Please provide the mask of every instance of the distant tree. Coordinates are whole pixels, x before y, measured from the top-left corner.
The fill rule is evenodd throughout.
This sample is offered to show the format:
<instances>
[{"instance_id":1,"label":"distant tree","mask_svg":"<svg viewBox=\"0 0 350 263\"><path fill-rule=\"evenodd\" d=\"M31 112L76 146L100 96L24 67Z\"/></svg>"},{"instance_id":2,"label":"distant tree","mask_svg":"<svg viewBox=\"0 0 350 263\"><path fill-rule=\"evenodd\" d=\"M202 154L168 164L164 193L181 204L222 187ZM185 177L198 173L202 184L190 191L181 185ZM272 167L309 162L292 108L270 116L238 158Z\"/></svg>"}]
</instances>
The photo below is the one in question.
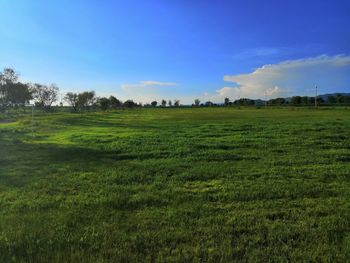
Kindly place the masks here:
<instances>
[{"instance_id":1,"label":"distant tree","mask_svg":"<svg viewBox=\"0 0 350 263\"><path fill-rule=\"evenodd\" d=\"M283 98L278 98L274 99L270 99L268 102L269 105L282 105L286 103L285 99Z\"/></svg>"},{"instance_id":2,"label":"distant tree","mask_svg":"<svg viewBox=\"0 0 350 263\"><path fill-rule=\"evenodd\" d=\"M308 104L312 105L315 104L315 97L308 97Z\"/></svg>"},{"instance_id":3,"label":"distant tree","mask_svg":"<svg viewBox=\"0 0 350 263\"><path fill-rule=\"evenodd\" d=\"M101 97L103 98L99 98L98 97L97 102L100 108L104 111L105 111L110 108L111 104L111 103L110 99L109 99L105 97Z\"/></svg>"},{"instance_id":4,"label":"distant tree","mask_svg":"<svg viewBox=\"0 0 350 263\"><path fill-rule=\"evenodd\" d=\"M15 71L14 69L10 68L5 68L0 74L0 84L14 83L18 82L18 75Z\"/></svg>"},{"instance_id":5,"label":"distant tree","mask_svg":"<svg viewBox=\"0 0 350 263\"><path fill-rule=\"evenodd\" d=\"M29 102L32 98L32 93L30 90L28 85L18 82L16 83L7 83L1 86L1 88L0 88L3 92L3 96L0 95L0 102L2 101L3 103L8 104L24 104L29 103Z\"/></svg>"},{"instance_id":6,"label":"distant tree","mask_svg":"<svg viewBox=\"0 0 350 263\"><path fill-rule=\"evenodd\" d=\"M132 100L128 100L124 102L123 105L125 107L130 108L135 107L138 105Z\"/></svg>"},{"instance_id":7,"label":"distant tree","mask_svg":"<svg viewBox=\"0 0 350 263\"><path fill-rule=\"evenodd\" d=\"M156 107L158 103L157 101L152 101L151 104L153 107Z\"/></svg>"},{"instance_id":8,"label":"distant tree","mask_svg":"<svg viewBox=\"0 0 350 263\"><path fill-rule=\"evenodd\" d=\"M166 100L163 99L161 102L162 107L166 107L166 103L167 104Z\"/></svg>"},{"instance_id":9,"label":"distant tree","mask_svg":"<svg viewBox=\"0 0 350 263\"><path fill-rule=\"evenodd\" d=\"M168 106L171 107L172 107L172 101L170 99L168 102Z\"/></svg>"},{"instance_id":10,"label":"distant tree","mask_svg":"<svg viewBox=\"0 0 350 263\"><path fill-rule=\"evenodd\" d=\"M275 101L276 101L276 105L282 105L286 104L286 100L283 98L276 98Z\"/></svg>"},{"instance_id":11,"label":"distant tree","mask_svg":"<svg viewBox=\"0 0 350 263\"><path fill-rule=\"evenodd\" d=\"M225 106L229 106L230 104L230 99L226 97L224 100L224 104Z\"/></svg>"},{"instance_id":12,"label":"distant tree","mask_svg":"<svg viewBox=\"0 0 350 263\"><path fill-rule=\"evenodd\" d=\"M336 98L333 96L328 96L328 103L331 104L335 104L336 102Z\"/></svg>"},{"instance_id":13,"label":"distant tree","mask_svg":"<svg viewBox=\"0 0 350 263\"><path fill-rule=\"evenodd\" d=\"M340 94L337 94L336 96L336 100L337 104L343 104L344 102L344 96Z\"/></svg>"},{"instance_id":14,"label":"distant tree","mask_svg":"<svg viewBox=\"0 0 350 263\"><path fill-rule=\"evenodd\" d=\"M291 99L291 104L294 105L300 105L301 103L301 97L299 96L293 96Z\"/></svg>"},{"instance_id":15,"label":"distant tree","mask_svg":"<svg viewBox=\"0 0 350 263\"><path fill-rule=\"evenodd\" d=\"M344 96L344 102L346 105L350 105L350 96Z\"/></svg>"},{"instance_id":16,"label":"distant tree","mask_svg":"<svg viewBox=\"0 0 350 263\"><path fill-rule=\"evenodd\" d=\"M255 101L251 99L246 98L242 98L238 100L236 100L233 102L235 103L233 104L242 106L246 105L247 106L256 104L255 103Z\"/></svg>"},{"instance_id":17,"label":"distant tree","mask_svg":"<svg viewBox=\"0 0 350 263\"><path fill-rule=\"evenodd\" d=\"M80 110L88 107L93 105L95 101L95 92L93 91L89 91L91 92L83 92L78 94L78 100L77 105Z\"/></svg>"},{"instance_id":18,"label":"distant tree","mask_svg":"<svg viewBox=\"0 0 350 263\"><path fill-rule=\"evenodd\" d=\"M303 96L302 98L301 96L301 104L303 105L307 105L309 100L307 96Z\"/></svg>"},{"instance_id":19,"label":"distant tree","mask_svg":"<svg viewBox=\"0 0 350 263\"><path fill-rule=\"evenodd\" d=\"M113 96L111 96L109 97L110 105L112 108L118 108L122 106L122 102L115 97Z\"/></svg>"},{"instance_id":20,"label":"distant tree","mask_svg":"<svg viewBox=\"0 0 350 263\"><path fill-rule=\"evenodd\" d=\"M73 110L76 111L78 110L78 94L76 93L69 92L65 95L64 99L71 107L72 105Z\"/></svg>"},{"instance_id":21,"label":"distant tree","mask_svg":"<svg viewBox=\"0 0 350 263\"><path fill-rule=\"evenodd\" d=\"M180 103L180 100L174 100L174 105L175 107L179 107Z\"/></svg>"},{"instance_id":22,"label":"distant tree","mask_svg":"<svg viewBox=\"0 0 350 263\"><path fill-rule=\"evenodd\" d=\"M318 105L323 104L325 102L323 98L321 97L317 97L317 101Z\"/></svg>"},{"instance_id":23,"label":"distant tree","mask_svg":"<svg viewBox=\"0 0 350 263\"><path fill-rule=\"evenodd\" d=\"M205 102L205 106L208 107L214 106L212 105L214 104L210 101L206 101L208 102Z\"/></svg>"},{"instance_id":24,"label":"distant tree","mask_svg":"<svg viewBox=\"0 0 350 263\"><path fill-rule=\"evenodd\" d=\"M57 101L59 88L54 84L52 84L49 86L38 84L33 84L31 88L32 93L35 101L35 105L39 107L47 108L51 107L53 103Z\"/></svg>"},{"instance_id":25,"label":"distant tree","mask_svg":"<svg viewBox=\"0 0 350 263\"><path fill-rule=\"evenodd\" d=\"M200 104L200 100L199 99L195 99L194 101L194 105L198 107Z\"/></svg>"},{"instance_id":26,"label":"distant tree","mask_svg":"<svg viewBox=\"0 0 350 263\"><path fill-rule=\"evenodd\" d=\"M9 68L5 68L2 73L1 71L0 74L0 103L9 104L24 104L29 102L32 98L32 93L31 93L29 85L18 82L18 75L13 69Z\"/></svg>"}]
</instances>

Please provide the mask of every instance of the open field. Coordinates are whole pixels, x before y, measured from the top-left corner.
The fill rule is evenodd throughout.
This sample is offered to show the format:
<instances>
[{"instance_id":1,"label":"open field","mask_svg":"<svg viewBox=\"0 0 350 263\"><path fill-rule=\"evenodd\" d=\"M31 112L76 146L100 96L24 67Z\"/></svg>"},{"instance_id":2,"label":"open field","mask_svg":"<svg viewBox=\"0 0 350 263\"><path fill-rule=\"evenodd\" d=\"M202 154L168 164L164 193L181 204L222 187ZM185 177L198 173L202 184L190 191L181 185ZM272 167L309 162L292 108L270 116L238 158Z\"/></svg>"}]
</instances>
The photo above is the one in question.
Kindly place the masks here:
<instances>
[{"instance_id":1,"label":"open field","mask_svg":"<svg viewBox=\"0 0 350 263\"><path fill-rule=\"evenodd\" d=\"M77 114L67 113L55 113L36 116L34 137L31 132L29 115L13 123L0 123L0 262L125 262L146 261L166 262L289 261L346 262L350 257L350 109L256 109L217 108L175 109L145 109Z\"/></svg>"}]
</instances>

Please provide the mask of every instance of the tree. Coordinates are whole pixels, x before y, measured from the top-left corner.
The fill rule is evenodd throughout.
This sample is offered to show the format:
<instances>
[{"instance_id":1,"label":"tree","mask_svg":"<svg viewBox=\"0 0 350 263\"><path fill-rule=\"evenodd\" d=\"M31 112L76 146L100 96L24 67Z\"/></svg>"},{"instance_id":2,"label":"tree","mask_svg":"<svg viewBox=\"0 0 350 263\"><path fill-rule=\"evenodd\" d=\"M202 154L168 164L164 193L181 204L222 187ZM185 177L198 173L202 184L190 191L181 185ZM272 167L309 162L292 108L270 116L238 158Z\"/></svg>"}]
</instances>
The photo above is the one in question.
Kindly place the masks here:
<instances>
[{"instance_id":1,"label":"tree","mask_svg":"<svg viewBox=\"0 0 350 263\"><path fill-rule=\"evenodd\" d=\"M9 68L5 68L0 74L0 103L9 104L22 104L29 103L29 102L32 98L32 93L29 88L29 85L18 82L18 75L13 69Z\"/></svg>"},{"instance_id":2,"label":"tree","mask_svg":"<svg viewBox=\"0 0 350 263\"><path fill-rule=\"evenodd\" d=\"M175 107L179 107L180 103L180 100L174 100L174 105Z\"/></svg>"},{"instance_id":3,"label":"tree","mask_svg":"<svg viewBox=\"0 0 350 263\"><path fill-rule=\"evenodd\" d=\"M224 105L227 106L230 104L230 99L226 97L224 100Z\"/></svg>"},{"instance_id":4,"label":"tree","mask_svg":"<svg viewBox=\"0 0 350 263\"><path fill-rule=\"evenodd\" d=\"M52 84L49 86L38 84L34 84L32 87L32 91L33 97L35 101L36 106L41 107L51 107L53 103L57 101L59 88L54 84Z\"/></svg>"},{"instance_id":5,"label":"tree","mask_svg":"<svg viewBox=\"0 0 350 263\"><path fill-rule=\"evenodd\" d=\"M91 92L83 92L78 94L78 98L77 105L79 109L88 108L86 107L92 106L95 100L95 92L93 91L89 91Z\"/></svg>"},{"instance_id":6,"label":"tree","mask_svg":"<svg viewBox=\"0 0 350 263\"><path fill-rule=\"evenodd\" d=\"M301 103L301 97L299 96L293 96L291 99L291 104L294 105L300 105Z\"/></svg>"},{"instance_id":7,"label":"tree","mask_svg":"<svg viewBox=\"0 0 350 263\"><path fill-rule=\"evenodd\" d=\"M308 104L312 104L311 105L315 104L315 97L309 97L308 100Z\"/></svg>"},{"instance_id":8,"label":"tree","mask_svg":"<svg viewBox=\"0 0 350 263\"><path fill-rule=\"evenodd\" d=\"M18 74L11 68L5 68L1 74L0 72L0 83L3 84L13 83L17 83L18 79Z\"/></svg>"},{"instance_id":9,"label":"tree","mask_svg":"<svg viewBox=\"0 0 350 263\"><path fill-rule=\"evenodd\" d=\"M195 106L197 106L197 108L200 104L200 100L199 99L195 99L194 102Z\"/></svg>"},{"instance_id":10,"label":"tree","mask_svg":"<svg viewBox=\"0 0 350 263\"><path fill-rule=\"evenodd\" d=\"M104 97L100 98L97 101L98 104L100 108L104 111L105 111L110 108L111 102L108 98Z\"/></svg>"},{"instance_id":11,"label":"tree","mask_svg":"<svg viewBox=\"0 0 350 263\"><path fill-rule=\"evenodd\" d=\"M137 106L137 104L132 100L129 100L125 101L123 105L128 108L131 108Z\"/></svg>"},{"instance_id":12,"label":"tree","mask_svg":"<svg viewBox=\"0 0 350 263\"><path fill-rule=\"evenodd\" d=\"M72 105L73 110L76 111L78 110L78 94L76 93L69 92L65 95L64 99L71 107Z\"/></svg>"},{"instance_id":13,"label":"tree","mask_svg":"<svg viewBox=\"0 0 350 263\"><path fill-rule=\"evenodd\" d=\"M344 102L344 96L340 94L337 94L336 96L336 100L337 104L343 104Z\"/></svg>"},{"instance_id":14,"label":"tree","mask_svg":"<svg viewBox=\"0 0 350 263\"><path fill-rule=\"evenodd\" d=\"M236 105L254 105L255 103L255 101L251 99L246 98L242 98L238 100L235 100L234 103Z\"/></svg>"},{"instance_id":15,"label":"tree","mask_svg":"<svg viewBox=\"0 0 350 263\"><path fill-rule=\"evenodd\" d=\"M205 106L208 107L214 106L212 105L214 104L210 101L206 101L208 102L205 102Z\"/></svg>"},{"instance_id":16,"label":"tree","mask_svg":"<svg viewBox=\"0 0 350 263\"><path fill-rule=\"evenodd\" d=\"M344 102L346 105L350 105L350 96L345 96L344 98Z\"/></svg>"},{"instance_id":17,"label":"tree","mask_svg":"<svg viewBox=\"0 0 350 263\"><path fill-rule=\"evenodd\" d=\"M163 99L161 102L162 107L166 107L166 103L167 104L166 100Z\"/></svg>"},{"instance_id":18,"label":"tree","mask_svg":"<svg viewBox=\"0 0 350 263\"><path fill-rule=\"evenodd\" d=\"M336 102L336 98L333 96L328 96L328 103L331 104L335 104Z\"/></svg>"},{"instance_id":19,"label":"tree","mask_svg":"<svg viewBox=\"0 0 350 263\"><path fill-rule=\"evenodd\" d=\"M170 99L168 102L169 107L172 107L172 101Z\"/></svg>"},{"instance_id":20,"label":"tree","mask_svg":"<svg viewBox=\"0 0 350 263\"><path fill-rule=\"evenodd\" d=\"M301 104L306 105L308 104L308 100L309 101L307 96L303 96L302 98L301 96Z\"/></svg>"},{"instance_id":21,"label":"tree","mask_svg":"<svg viewBox=\"0 0 350 263\"><path fill-rule=\"evenodd\" d=\"M156 102L158 101L152 101L151 104L153 107L156 107L158 103Z\"/></svg>"},{"instance_id":22,"label":"tree","mask_svg":"<svg viewBox=\"0 0 350 263\"><path fill-rule=\"evenodd\" d=\"M110 105L112 108L118 108L122 106L122 102L115 97L113 96L111 96L109 97Z\"/></svg>"}]
</instances>

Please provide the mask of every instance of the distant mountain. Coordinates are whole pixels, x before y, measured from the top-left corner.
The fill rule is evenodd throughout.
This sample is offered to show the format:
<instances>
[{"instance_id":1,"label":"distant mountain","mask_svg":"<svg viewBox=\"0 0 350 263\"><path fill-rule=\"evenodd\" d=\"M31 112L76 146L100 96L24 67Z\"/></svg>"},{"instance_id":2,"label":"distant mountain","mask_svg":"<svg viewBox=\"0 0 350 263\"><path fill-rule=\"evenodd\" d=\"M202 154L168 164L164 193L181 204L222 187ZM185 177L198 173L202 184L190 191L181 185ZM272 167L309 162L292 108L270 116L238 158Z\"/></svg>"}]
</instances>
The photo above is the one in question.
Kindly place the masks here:
<instances>
[{"instance_id":1,"label":"distant mountain","mask_svg":"<svg viewBox=\"0 0 350 263\"><path fill-rule=\"evenodd\" d=\"M338 92L340 93L333 93L318 95L318 98L322 98L323 100L327 102L328 101L328 97L332 96L336 97L338 95L346 96L350 96L350 93L344 93ZM283 98L289 103L291 101L292 97L286 97L288 98ZM263 103L266 101L262 100L256 100L259 101L259 105L262 101ZM307 96L310 97L314 97L312 96ZM296 96L298 96L297 94Z\"/></svg>"},{"instance_id":2,"label":"distant mountain","mask_svg":"<svg viewBox=\"0 0 350 263\"><path fill-rule=\"evenodd\" d=\"M329 93L331 94L326 94L320 95L317 97L324 99L322 100L328 101L328 97L332 96L335 97L338 95L346 96L350 96L350 93Z\"/></svg>"}]
</instances>

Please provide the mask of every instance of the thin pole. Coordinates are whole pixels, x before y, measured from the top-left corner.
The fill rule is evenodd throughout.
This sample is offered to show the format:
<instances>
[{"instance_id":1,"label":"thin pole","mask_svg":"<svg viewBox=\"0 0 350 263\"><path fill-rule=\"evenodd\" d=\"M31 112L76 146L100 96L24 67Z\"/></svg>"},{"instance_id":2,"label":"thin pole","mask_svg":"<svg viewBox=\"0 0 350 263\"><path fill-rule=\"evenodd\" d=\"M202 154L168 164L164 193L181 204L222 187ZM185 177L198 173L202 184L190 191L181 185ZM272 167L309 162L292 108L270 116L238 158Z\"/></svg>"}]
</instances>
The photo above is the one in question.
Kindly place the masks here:
<instances>
[{"instance_id":1,"label":"thin pole","mask_svg":"<svg viewBox=\"0 0 350 263\"><path fill-rule=\"evenodd\" d=\"M32 105L32 136L34 136L34 105Z\"/></svg>"},{"instance_id":2,"label":"thin pole","mask_svg":"<svg viewBox=\"0 0 350 263\"><path fill-rule=\"evenodd\" d=\"M317 90L318 88L316 84L315 86L315 108L317 108L317 97L318 95L317 92L318 94Z\"/></svg>"}]
</instances>

